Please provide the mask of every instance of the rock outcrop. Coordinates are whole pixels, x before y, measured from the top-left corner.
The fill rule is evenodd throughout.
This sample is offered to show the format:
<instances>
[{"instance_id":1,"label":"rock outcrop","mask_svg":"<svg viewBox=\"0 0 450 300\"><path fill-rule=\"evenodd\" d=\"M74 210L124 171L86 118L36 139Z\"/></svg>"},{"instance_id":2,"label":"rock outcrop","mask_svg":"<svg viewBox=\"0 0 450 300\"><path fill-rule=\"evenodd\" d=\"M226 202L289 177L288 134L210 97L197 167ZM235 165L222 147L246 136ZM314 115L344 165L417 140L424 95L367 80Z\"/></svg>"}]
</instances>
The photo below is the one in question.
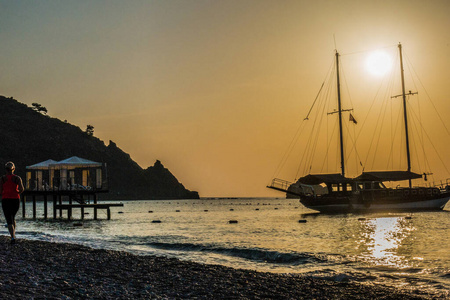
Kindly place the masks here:
<instances>
[{"instance_id":1,"label":"rock outcrop","mask_svg":"<svg viewBox=\"0 0 450 300\"><path fill-rule=\"evenodd\" d=\"M101 195L101 198L110 199L178 199L199 198L198 193L186 189L175 177L171 172L162 165L160 161L156 161L154 165L144 170L128 154L123 151L111 140L107 147L104 142L94 136L90 135L79 128L66 122L43 114L12 98L0 97L0 164L12 160L16 165L16 173L24 178L25 174L25 167L48 159L61 160L73 156L77 156L99 162L107 163L109 187L110 194Z\"/></svg>"}]
</instances>

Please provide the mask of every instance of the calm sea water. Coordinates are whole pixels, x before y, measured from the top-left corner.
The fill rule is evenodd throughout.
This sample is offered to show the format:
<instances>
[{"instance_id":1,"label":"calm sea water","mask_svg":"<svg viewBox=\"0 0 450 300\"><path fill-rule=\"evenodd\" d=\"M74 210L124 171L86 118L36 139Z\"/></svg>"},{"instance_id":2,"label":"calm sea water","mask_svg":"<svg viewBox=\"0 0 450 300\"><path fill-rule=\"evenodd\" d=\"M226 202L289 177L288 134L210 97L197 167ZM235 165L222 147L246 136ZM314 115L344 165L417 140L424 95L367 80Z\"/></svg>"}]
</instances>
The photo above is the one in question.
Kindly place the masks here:
<instances>
[{"instance_id":1,"label":"calm sea water","mask_svg":"<svg viewBox=\"0 0 450 300\"><path fill-rule=\"evenodd\" d=\"M449 297L450 281L450 204L441 212L428 212L408 214L324 215L314 213L303 206L296 199L203 199L197 200L136 201L124 202L124 207L112 208L112 220L107 221L105 212L99 210L99 217L104 219L94 222L92 210L85 210L90 213L79 227L81 221L26 220L18 219L18 237L48 241L77 243L97 248L121 250L141 255L162 255L197 262L279 273L301 273L307 276L322 277L338 281L349 279L369 284L380 283L410 290L419 289L437 297ZM43 215L43 204L38 202L38 216ZM27 214L31 217L31 205L27 205ZM80 218L79 210L75 210L74 218ZM7 234L7 230L3 227L2 234ZM229 223L233 219L238 223Z\"/></svg>"}]
</instances>

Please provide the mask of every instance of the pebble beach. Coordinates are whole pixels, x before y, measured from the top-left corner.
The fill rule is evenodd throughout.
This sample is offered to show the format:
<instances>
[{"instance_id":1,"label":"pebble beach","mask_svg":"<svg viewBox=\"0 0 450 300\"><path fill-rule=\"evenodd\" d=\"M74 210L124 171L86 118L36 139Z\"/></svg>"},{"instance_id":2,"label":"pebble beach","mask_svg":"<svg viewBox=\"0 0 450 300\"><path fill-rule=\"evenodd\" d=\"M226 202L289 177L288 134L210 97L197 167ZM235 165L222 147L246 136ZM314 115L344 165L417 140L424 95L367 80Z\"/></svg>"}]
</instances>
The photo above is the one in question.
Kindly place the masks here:
<instances>
[{"instance_id":1,"label":"pebble beach","mask_svg":"<svg viewBox=\"0 0 450 300\"><path fill-rule=\"evenodd\" d=\"M276 274L237 269L216 265L207 265L158 256L138 256L126 252L96 249L74 244L46 242L20 239L12 246L8 236L0 236L0 299L86 299L90 298L103 299L429 299L426 294L421 294L420 290L412 291L402 291L387 287L353 282L349 280L327 280L302 276L297 274Z\"/></svg>"}]
</instances>

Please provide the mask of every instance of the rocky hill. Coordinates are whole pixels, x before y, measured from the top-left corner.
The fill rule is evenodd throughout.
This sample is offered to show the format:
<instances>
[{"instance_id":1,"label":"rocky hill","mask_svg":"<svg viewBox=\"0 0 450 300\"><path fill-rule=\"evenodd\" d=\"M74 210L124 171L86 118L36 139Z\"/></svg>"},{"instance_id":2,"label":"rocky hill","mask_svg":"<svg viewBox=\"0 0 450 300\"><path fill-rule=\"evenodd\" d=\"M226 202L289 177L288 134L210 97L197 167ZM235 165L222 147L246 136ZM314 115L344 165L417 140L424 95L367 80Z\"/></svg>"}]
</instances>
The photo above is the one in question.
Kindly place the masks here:
<instances>
[{"instance_id":1,"label":"rocky hill","mask_svg":"<svg viewBox=\"0 0 450 300\"><path fill-rule=\"evenodd\" d=\"M199 196L197 192L187 190L159 160L155 162L154 166L144 169L131 159L130 155L124 152L112 141L106 146L104 142L94 136L87 133L78 127L43 114L12 98L0 97L0 165L12 160L16 165L17 174L25 179L25 167L48 159L61 160L73 156L77 156L99 162L107 163L108 168L109 194L101 195L102 199L179 199L198 198Z\"/></svg>"}]
</instances>

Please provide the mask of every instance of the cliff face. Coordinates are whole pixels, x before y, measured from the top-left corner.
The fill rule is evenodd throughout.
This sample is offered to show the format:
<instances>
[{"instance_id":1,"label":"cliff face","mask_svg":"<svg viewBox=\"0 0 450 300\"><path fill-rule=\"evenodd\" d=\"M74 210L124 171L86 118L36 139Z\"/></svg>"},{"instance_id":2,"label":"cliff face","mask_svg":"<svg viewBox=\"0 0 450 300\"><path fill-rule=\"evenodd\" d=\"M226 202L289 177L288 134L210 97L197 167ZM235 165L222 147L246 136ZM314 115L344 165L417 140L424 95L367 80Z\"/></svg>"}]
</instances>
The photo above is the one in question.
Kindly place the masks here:
<instances>
[{"instance_id":1,"label":"cliff face","mask_svg":"<svg viewBox=\"0 0 450 300\"><path fill-rule=\"evenodd\" d=\"M116 199L176 199L199 198L198 193L188 190L162 165L160 161L156 161L155 165L144 170L135 162L131 159L130 155L122 151L114 142L110 141L108 147L98 138L89 135L78 127L62 121L58 119L43 115L24 104L13 99L0 96L0 165L12 160L16 165L16 173L24 179L25 173L25 167L48 159L61 160L73 156L77 156L99 162L107 163L109 187L110 193L106 195L101 195L101 198Z\"/></svg>"}]
</instances>

